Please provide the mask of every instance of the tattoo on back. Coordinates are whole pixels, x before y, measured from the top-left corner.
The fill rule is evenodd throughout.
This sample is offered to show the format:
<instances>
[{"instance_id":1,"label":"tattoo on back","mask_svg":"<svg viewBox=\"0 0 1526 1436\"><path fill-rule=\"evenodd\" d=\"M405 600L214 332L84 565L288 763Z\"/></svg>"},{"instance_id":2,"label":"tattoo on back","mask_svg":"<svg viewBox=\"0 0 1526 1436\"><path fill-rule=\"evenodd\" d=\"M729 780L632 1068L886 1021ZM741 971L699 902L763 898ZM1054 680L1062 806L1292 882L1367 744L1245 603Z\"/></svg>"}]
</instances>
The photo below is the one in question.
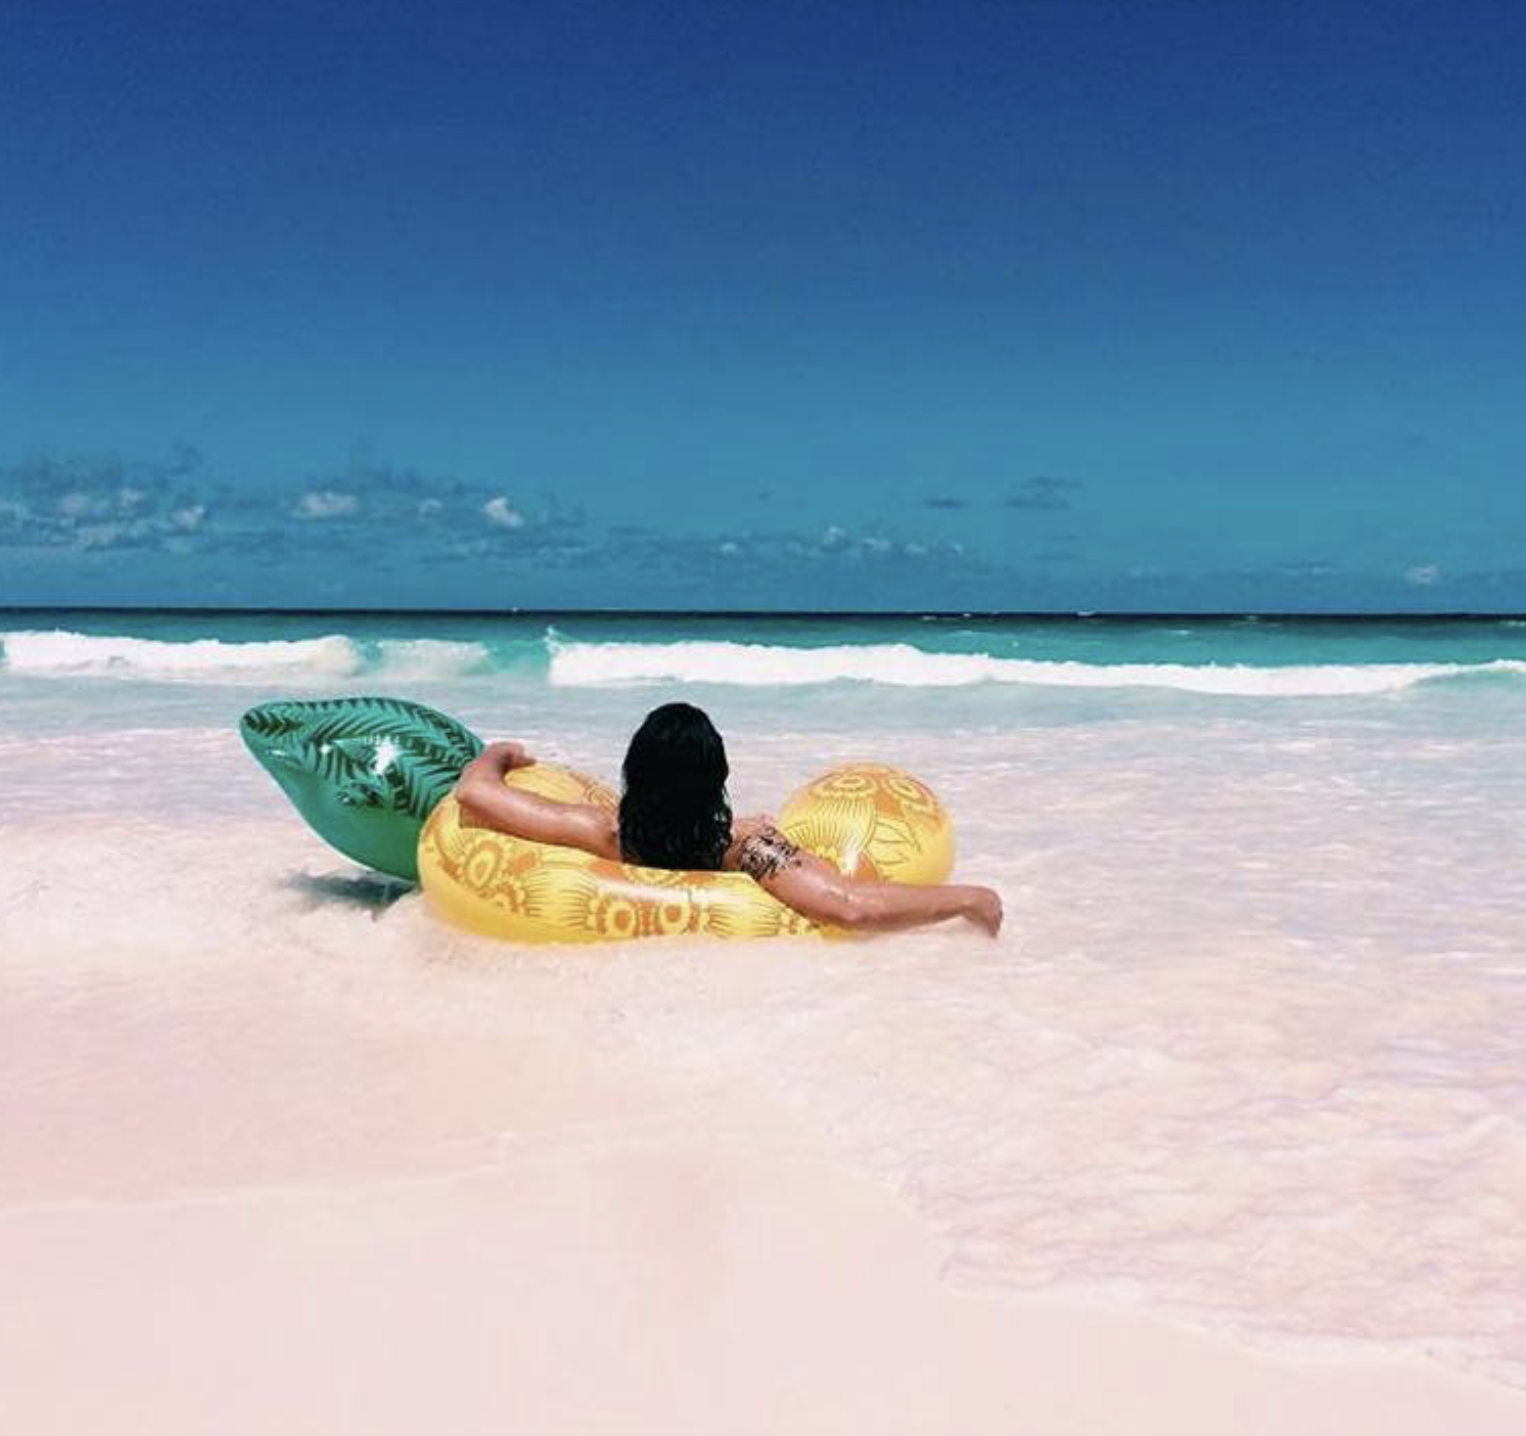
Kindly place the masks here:
<instances>
[{"instance_id":1,"label":"tattoo on back","mask_svg":"<svg viewBox=\"0 0 1526 1436\"><path fill-rule=\"evenodd\" d=\"M760 882L772 877L798 861L799 847L775 828L768 828L745 839L739 851L738 864L741 871Z\"/></svg>"}]
</instances>

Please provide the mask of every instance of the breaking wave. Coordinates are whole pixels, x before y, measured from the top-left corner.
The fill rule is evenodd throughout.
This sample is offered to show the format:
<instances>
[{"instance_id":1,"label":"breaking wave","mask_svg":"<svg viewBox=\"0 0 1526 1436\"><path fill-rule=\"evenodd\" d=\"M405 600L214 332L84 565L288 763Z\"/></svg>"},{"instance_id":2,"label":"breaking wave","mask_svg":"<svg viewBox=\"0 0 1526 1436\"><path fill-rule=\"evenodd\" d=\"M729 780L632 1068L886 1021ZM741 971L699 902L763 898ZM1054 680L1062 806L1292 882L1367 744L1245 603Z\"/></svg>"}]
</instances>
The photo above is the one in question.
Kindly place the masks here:
<instances>
[{"instance_id":1,"label":"breaking wave","mask_svg":"<svg viewBox=\"0 0 1526 1436\"><path fill-rule=\"evenodd\" d=\"M1340 697L1390 693L1437 681L1526 677L1526 659L1504 657L1480 662L1396 662L1297 664L1109 662L1008 657L984 652L936 652L903 642L818 646L730 641L584 641L564 638L553 630L478 641L417 637L356 637L344 634L274 639L189 638L182 640L60 631L18 630L0 633L0 669L13 674L47 678L112 678L195 684L266 683L272 679L324 685L364 679L402 685L506 673L565 688L695 684L796 687L844 682L910 688L954 688L975 685L1020 685L1058 689L1158 689L1201 695L1256 698Z\"/></svg>"},{"instance_id":2,"label":"breaking wave","mask_svg":"<svg viewBox=\"0 0 1526 1436\"><path fill-rule=\"evenodd\" d=\"M1257 697L1306 697L1363 695L1397 691L1428 681L1488 674L1526 675L1526 660L1502 659L1477 664L1425 663L1277 666L1146 663L1095 664L1076 661L1013 659L978 653L932 653L905 643L811 648L722 642L686 642L663 644L551 642L550 682L559 686L584 686L670 682L771 686L796 686L848 680L906 687L957 687L985 682L1089 689L1147 687L1210 695Z\"/></svg>"},{"instance_id":3,"label":"breaking wave","mask_svg":"<svg viewBox=\"0 0 1526 1436\"><path fill-rule=\"evenodd\" d=\"M263 682L274 676L319 681L378 675L401 680L423 680L464 675L489 667L490 653L485 644L424 639L384 639L367 643L339 634L302 639L238 641L211 638L179 641L126 636L91 635L68 631L20 631L0 634L5 670L34 676L109 677L216 683Z\"/></svg>"}]
</instances>

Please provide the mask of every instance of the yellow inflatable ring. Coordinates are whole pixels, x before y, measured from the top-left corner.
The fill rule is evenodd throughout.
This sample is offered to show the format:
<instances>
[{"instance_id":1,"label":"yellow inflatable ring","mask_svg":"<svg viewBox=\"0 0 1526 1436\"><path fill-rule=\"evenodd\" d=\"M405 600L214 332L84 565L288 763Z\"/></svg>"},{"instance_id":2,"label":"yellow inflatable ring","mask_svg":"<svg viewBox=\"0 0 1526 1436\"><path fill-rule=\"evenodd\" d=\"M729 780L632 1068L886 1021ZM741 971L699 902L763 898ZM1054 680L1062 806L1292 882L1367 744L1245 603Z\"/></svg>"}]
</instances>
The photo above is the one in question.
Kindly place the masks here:
<instances>
[{"instance_id":1,"label":"yellow inflatable ring","mask_svg":"<svg viewBox=\"0 0 1526 1436\"><path fill-rule=\"evenodd\" d=\"M667 870L626 864L466 825L454 796L436 806L419 836L419 875L431 908L450 925L472 932L526 943L583 942L689 934L726 938L830 934L773 897L745 874ZM779 815L779 826L793 840L854 876L921 884L941 883L953 867L953 826L935 794L918 779L887 765L861 764L829 771L792 795ZM615 794L596 780L547 762L509 772L506 784L552 798L616 809Z\"/></svg>"}]
</instances>

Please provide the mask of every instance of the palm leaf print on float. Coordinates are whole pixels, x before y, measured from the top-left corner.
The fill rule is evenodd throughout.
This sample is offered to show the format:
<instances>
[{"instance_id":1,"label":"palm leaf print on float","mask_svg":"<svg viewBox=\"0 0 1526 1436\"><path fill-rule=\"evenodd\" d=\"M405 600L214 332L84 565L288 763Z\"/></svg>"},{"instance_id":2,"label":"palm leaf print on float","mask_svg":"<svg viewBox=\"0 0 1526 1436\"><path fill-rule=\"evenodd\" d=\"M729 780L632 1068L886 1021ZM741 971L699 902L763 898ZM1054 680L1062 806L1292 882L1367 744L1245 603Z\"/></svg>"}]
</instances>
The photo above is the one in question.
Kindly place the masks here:
<instances>
[{"instance_id":1,"label":"palm leaf print on float","mask_svg":"<svg viewBox=\"0 0 1526 1436\"><path fill-rule=\"evenodd\" d=\"M464 766L481 752L482 742L457 720L424 705L388 697L350 697L305 701L275 701L248 710L240 721L241 736L255 758L269 772L312 828L345 856L379 871L416 883L418 837L425 820L452 788Z\"/></svg>"}]
</instances>

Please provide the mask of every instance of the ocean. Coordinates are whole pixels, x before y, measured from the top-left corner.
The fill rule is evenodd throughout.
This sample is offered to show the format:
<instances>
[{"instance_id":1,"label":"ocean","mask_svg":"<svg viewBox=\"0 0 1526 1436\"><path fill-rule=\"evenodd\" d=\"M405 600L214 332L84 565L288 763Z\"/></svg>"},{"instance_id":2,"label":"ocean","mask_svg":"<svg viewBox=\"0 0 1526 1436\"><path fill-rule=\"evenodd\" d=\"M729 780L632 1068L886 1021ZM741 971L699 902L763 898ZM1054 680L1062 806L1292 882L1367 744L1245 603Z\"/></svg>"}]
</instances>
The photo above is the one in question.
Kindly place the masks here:
<instances>
[{"instance_id":1,"label":"ocean","mask_svg":"<svg viewBox=\"0 0 1526 1436\"><path fill-rule=\"evenodd\" d=\"M1516 619L1034 618L959 615L837 616L0 612L0 1087L0 1211L435 1173L497 1161L509 1123L491 1082L376 1087L393 1047L484 1050L547 1003L578 1010L589 1041L696 1091L734 1088L776 1105L836 1156L882 1181L935 1237L948 1284L1147 1309L1281 1347L1417 1351L1497 1381L1526 1383L1526 623ZM627 737L648 708L679 695L708 709L728 740L737 810L773 809L807 776L856 757L891 761L929 780L955 816L961 878L1001 889L1008 925L994 944L957 925L854 945L665 943L568 951L500 946L444 930L414 894L363 873L311 835L238 741L238 714L265 699L384 692L442 707L488 738L519 737L537 754L613 778Z\"/></svg>"}]
</instances>

